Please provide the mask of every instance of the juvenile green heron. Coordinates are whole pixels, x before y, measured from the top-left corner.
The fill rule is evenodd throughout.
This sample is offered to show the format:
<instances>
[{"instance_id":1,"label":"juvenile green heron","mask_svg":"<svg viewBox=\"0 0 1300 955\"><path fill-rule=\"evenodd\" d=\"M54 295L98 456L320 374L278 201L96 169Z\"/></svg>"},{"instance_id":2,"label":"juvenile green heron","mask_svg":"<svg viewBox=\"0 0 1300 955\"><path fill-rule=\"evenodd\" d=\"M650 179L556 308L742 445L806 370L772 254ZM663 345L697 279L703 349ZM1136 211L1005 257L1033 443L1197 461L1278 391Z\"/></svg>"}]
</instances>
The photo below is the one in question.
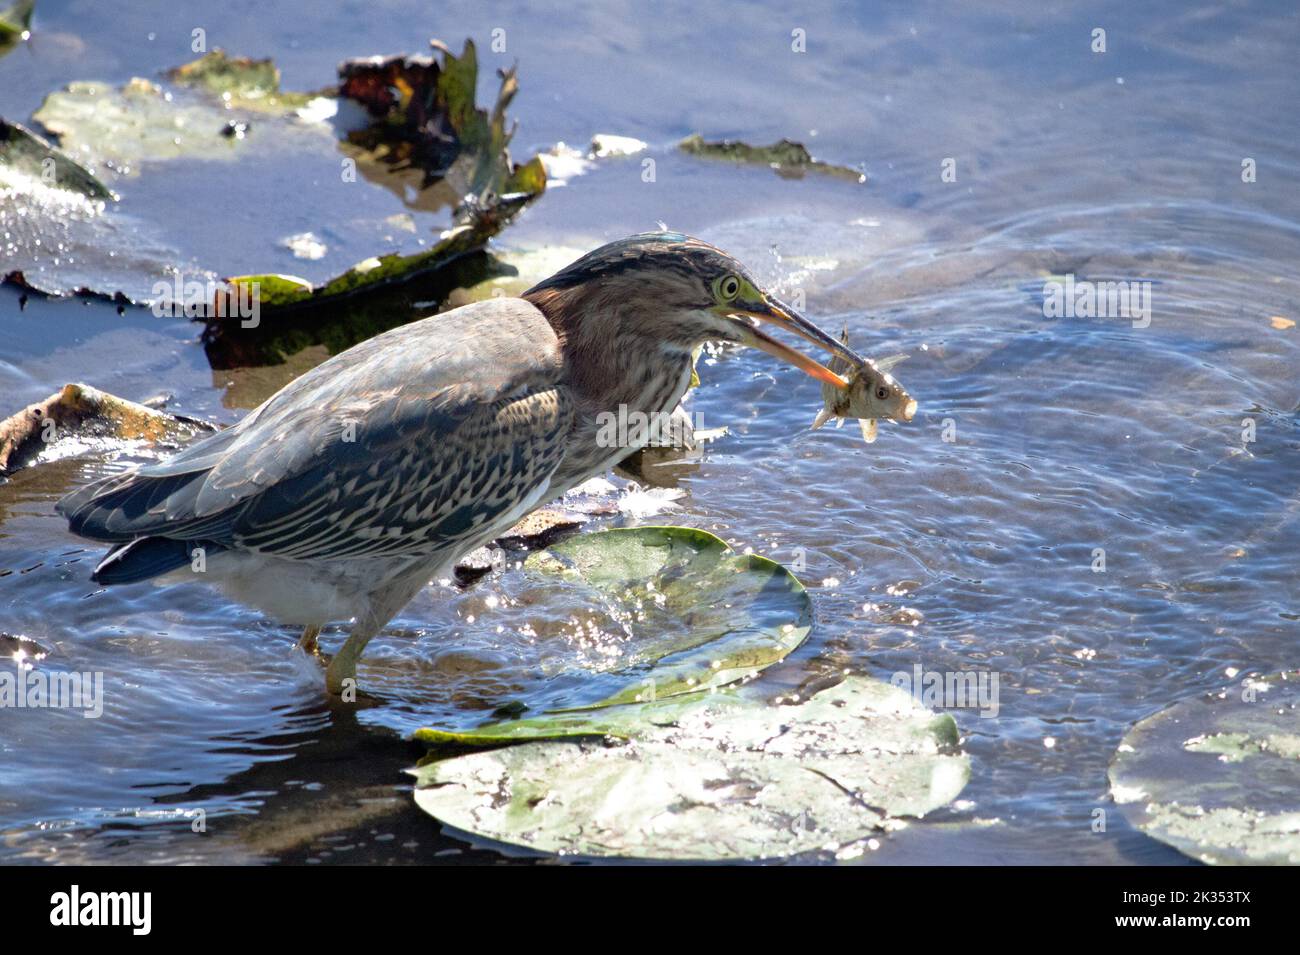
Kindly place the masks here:
<instances>
[{"instance_id":1,"label":"juvenile green heron","mask_svg":"<svg viewBox=\"0 0 1300 955\"><path fill-rule=\"evenodd\" d=\"M916 405L895 381L760 288L738 261L704 242L676 233L653 233L610 242L514 299L498 298L461 307L388 331L342 352L290 383L233 427L201 440L172 457L90 485L65 497L57 506L76 535L114 545L92 574L98 584L126 584L157 577L194 579L192 567L235 599L305 629L300 645L312 649L323 624L352 618L350 636L326 669L329 691L342 692L368 642L426 583L446 572L456 559L495 538L533 509L605 470L635 449L598 440L601 412L671 413L689 386L695 349L708 340L755 346L830 384L845 387L844 378L765 334L760 322L785 329L849 361L870 376L877 417L910 420Z\"/></svg>"}]
</instances>

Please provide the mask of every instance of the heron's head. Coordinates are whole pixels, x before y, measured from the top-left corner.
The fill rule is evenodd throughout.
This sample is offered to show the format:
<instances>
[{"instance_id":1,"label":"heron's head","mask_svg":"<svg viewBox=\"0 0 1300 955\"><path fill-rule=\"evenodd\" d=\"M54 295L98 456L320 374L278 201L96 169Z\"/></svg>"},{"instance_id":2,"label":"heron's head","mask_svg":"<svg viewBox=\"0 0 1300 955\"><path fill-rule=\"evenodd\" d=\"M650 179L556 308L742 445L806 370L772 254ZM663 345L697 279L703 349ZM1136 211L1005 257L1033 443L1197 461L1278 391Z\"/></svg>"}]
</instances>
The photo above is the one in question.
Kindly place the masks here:
<instances>
[{"instance_id":1,"label":"heron's head","mask_svg":"<svg viewBox=\"0 0 1300 955\"><path fill-rule=\"evenodd\" d=\"M607 244L586 255L526 292L524 298L541 308L563 337L613 345L622 339L655 344L662 350L690 352L707 341L722 341L757 347L829 384L845 389L847 380L814 359L767 335L766 326L782 329L837 356L855 368L864 366L864 359L760 287L740 262L714 246L678 233L662 232L641 234Z\"/></svg>"}]
</instances>

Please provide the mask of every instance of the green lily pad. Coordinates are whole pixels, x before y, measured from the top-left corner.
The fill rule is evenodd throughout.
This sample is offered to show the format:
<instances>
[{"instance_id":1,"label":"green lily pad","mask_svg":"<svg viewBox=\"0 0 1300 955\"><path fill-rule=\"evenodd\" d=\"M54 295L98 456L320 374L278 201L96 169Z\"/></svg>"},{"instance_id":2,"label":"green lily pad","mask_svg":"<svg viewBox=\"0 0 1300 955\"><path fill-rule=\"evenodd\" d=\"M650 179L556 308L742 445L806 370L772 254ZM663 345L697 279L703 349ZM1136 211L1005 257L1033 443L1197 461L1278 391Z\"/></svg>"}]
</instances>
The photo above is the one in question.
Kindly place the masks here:
<instances>
[{"instance_id":1,"label":"green lily pad","mask_svg":"<svg viewBox=\"0 0 1300 955\"><path fill-rule=\"evenodd\" d=\"M785 138L767 146L756 146L737 140L706 141L700 134L693 134L680 142L677 147L688 154L738 163L768 166L785 178L799 178L806 170L827 174L855 182L865 182L866 176L858 170L814 159L803 144Z\"/></svg>"},{"instance_id":2,"label":"green lily pad","mask_svg":"<svg viewBox=\"0 0 1300 955\"><path fill-rule=\"evenodd\" d=\"M429 744L494 745L517 740L599 735L621 735L635 709L617 715L610 708L626 709L622 704L647 704L726 685L754 676L798 648L812 628L811 601L801 583L781 565L760 556L734 554L722 540L707 532L685 527L638 527L605 530L572 537L527 557L525 571L543 579L551 577L580 593L572 599L603 611L613 624L631 635L620 669L586 689L563 688L564 706L536 702L528 719L498 720L462 732L430 727L416 732L415 737Z\"/></svg>"},{"instance_id":3,"label":"green lily pad","mask_svg":"<svg viewBox=\"0 0 1300 955\"><path fill-rule=\"evenodd\" d=\"M957 798L969 778L969 758L955 749L957 734L953 719L928 711L902 690L865 676L853 676L794 705L769 700L756 684L601 711L608 724L623 727L627 740L618 744L594 740L534 742L427 762L417 769L416 804L448 826L481 837L540 852L582 856L678 860L760 860L816 853L854 855L854 844L898 829Z\"/></svg>"},{"instance_id":4,"label":"green lily pad","mask_svg":"<svg viewBox=\"0 0 1300 955\"><path fill-rule=\"evenodd\" d=\"M1215 864L1300 864L1300 671L1290 671L1267 677L1247 679L1218 693L1179 702L1137 723L1126 735L1109 769L1112 796L1126 817L1143 832L1200 861Z\"/></svg>"},{"instance_id":5,"label":"green lily pad","mask_svg":"<svg viewBox=\"0 0 1300 955\"><path fill-rule=\"evenodd\" d=\"M812 626L811 601L802 585L787 569L763 556L734 554L724 541L706 532L686 527L640 527L608 530L574 537L530 556L525 565L589 585L599 596L620 602L630 616L643 616L646 605L656 605L674 614L681 628L664 632L640 656L649 670L639 683L582 709L659 699L729 684L751 676L785 657L802 643Z\"/></svg>"}]
</instances>

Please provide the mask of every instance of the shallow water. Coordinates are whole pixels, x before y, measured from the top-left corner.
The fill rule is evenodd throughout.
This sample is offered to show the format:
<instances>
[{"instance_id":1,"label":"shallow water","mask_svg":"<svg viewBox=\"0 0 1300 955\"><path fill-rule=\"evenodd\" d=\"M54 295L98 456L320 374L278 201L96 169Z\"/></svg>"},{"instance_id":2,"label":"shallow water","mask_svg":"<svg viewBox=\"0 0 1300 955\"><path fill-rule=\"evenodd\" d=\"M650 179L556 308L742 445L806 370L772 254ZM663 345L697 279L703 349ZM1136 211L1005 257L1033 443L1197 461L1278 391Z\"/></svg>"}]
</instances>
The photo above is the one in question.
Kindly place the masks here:
<instances>
[{"instance_id":1,"label":"shallow water","mask_svg":"<svg viewBox=\"0 0 1300 955\"><path fill-rule=\"evenodd\" d=\"M1300 436L1299 327L1275 328L1272 317L1300 320L1300 140L1296 120L1298 20L1289 5L998 4L981 13L936 6L855 5L804 18L775 3L730 15L689 5L576 6L560 19L515 6L357 2L306 15L302 3L233 4L209 40L235 52L276 57L289 89L320 86L347 57L420 48L426 36L487 38L501 26L520 72L515 155L607 131L650 141L657 181L644 183L638 161L609 162L548 192L499 240L503 249L582 248L663 222L726 247L782 296L804 295L809 315L870 354L910 353L898 374L922 406L916 420L863 445L855 428L807 430L820 402L817 383L756 353L727 353L705 362L689 410L728 433L681 476L671 522L696 526L789 564L802 557L818 620L808 642L766 678L796 686L816 673L987 670L1000 676L999 715L953 710L974 765L961 802L883 843L866 862L1185 862L1109 813L1106 833L1093 832L1094 808L1108 808L1106 767L1127 726L1173 701L1227 684L1234 670L1268 672L1297 665ZM527 626L562 633L571 608L532 599L520 570L489 576L465 592L434 583L372 644L360 679L380 700L354 713L324 707L317 672L290 652L297 635L194 584L97 590L87 578L96 551L68 536L51 503L75 483L121 463L86 457L27 470L0 488L0 629L48 650L35 667L105 673L105 713L0 710L0 861L427 861L501 858L447 835L413 807L402 771L417 756L402 735L434 719L468 725L537 684L518 634ZM5 414L76 379L137 400L170 391L174 409L230 422L284 381L288 371L211 372L191 324L96 303L29 300L0 287L0 390ZM207 170L197 161L119 189L144 220L168 223L149 240L180 247L222 275L273 266L319 279L383 247L339 211L329 190L258 187L253 202L193 213L185 198ZM190 30L204 20L185 3L115 9L43 0L34 43L0 60L0 115L24 121L46 92L74 79L124 80L190 59ZM674 154L670 144L693 130L713 136L804 139L819 157L866 169L867 185L714 165ZM1068 273L1081 279L1150 281L1151 320L1044 317L1043 278ZM241 222L273 238L316 227L317 209L332 210L331 255L310 264L241 238ZM404 207L397 195L377 189L352 215L371 226ZM1108 52L1089 52L1092 27L1107 28ZM807 29L808 53L789 52L793 28ZM1241 182L1242 158L1257 160L1258 181ZM957 182L940 180L945 157L956 158ZM617 656L612 635L594 646Z\"/></svg>"}]
</instances>

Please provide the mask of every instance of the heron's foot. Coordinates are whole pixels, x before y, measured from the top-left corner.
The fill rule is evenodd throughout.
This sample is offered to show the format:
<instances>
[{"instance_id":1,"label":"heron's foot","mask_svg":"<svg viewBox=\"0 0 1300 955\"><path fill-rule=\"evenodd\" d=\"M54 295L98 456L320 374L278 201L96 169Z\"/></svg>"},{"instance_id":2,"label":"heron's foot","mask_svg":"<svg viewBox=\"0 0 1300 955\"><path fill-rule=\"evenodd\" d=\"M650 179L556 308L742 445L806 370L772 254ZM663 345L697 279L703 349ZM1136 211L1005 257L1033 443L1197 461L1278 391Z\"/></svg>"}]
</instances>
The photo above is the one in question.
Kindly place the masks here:
<instances>
[{"instance_id":1,"label":"heron's foot","mask_svg":"<svg viewBox=\"0 0 1300 955\"><path fill-rule=\"evenodd\" d=\"M309 655L319 657L320 653L318 642L318 638L322 628L318 626L308 626L304 630L302 635L297 645L298 649L303 651Z\"/></svg>"}]
</instances>

